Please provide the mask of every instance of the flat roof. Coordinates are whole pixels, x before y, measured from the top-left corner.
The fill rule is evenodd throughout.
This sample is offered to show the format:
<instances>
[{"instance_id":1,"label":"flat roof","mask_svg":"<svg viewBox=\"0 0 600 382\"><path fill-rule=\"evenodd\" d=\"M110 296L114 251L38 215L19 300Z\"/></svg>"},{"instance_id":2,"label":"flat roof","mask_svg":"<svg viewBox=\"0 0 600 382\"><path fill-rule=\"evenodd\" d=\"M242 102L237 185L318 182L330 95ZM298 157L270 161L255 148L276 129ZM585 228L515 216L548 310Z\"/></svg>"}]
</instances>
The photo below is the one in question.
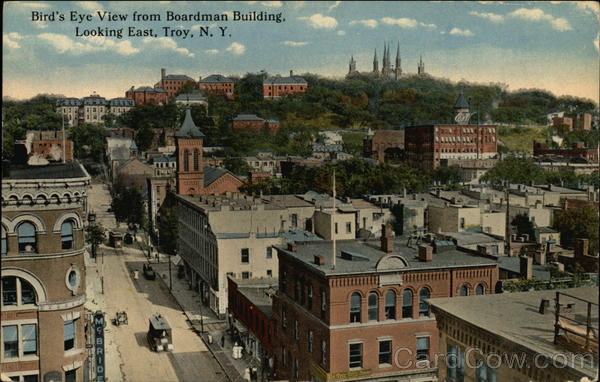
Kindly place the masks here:
<instances>
[{"instance_id":1,"label":"flat roof","mask_svg":"<svg viewBox=\"0 0 600 382\"><path fill-rule=\"evenodd\" d=\"M60 163L36 166L26 165L10 165L10 174L3 174L3 179L10 179L14 180L19 179L52 179L75 178L83 178L89 176L83 167L77 162L71 162L67 163Z\"/></svg>"},{"instance_id":2,"label":"flat roof","mask_svg":"<svg viewBox=\"0 0 600 382\"><path fill-rule=\"evenodd\" d=\"M498 242L503 242L503 240L498 239L488 235L484 233L474 232L470 232L467 231L463 232L445 232L440 235L442 235L456 240L458 245L470 245L483 243Z\"/></svg>"},{"instance_id":3,"label":"flat roof","mask_svg":"<svg viewBox=\"0 0 600 382\"><path fill-rule=\"evenodd\" d=\"M436 310L445 312L466 322L528 349L536 353L543 354L549 357L554 357L568 353L574 353L565 348L554 344L554 334L555 314L554 303L557 291L563 292L585 300L597 303L599 295L598 289L594 287L583 287L569 289L508 293L445 298L434 298L429 300L429 304ZM560 296L561 303L575 303L573 313L578 320L587 318L587 304L582 301L567 297ZM591 377L595 376L597 372L597 362L595 367L583 367L579 364L570 364L571 367ZM540 314L538 310L542 299L547 299L551 301L547 310L546 314ZM598 306L592 308L592 325L598 328Z\"/></svg>"},{"instance_id":4,"label":"flat roof","mask_svg":"<svg viewBox=\"0 0 600 382\"><path fill-rule=\"evenodd\" d=\"M272 300L269 295L274 295L278 289L278 278L259 278L247 279L231 278L237 285L238 292L244 296L255 306L268 317L271 317L272 313Z\"/></svg>"}]
</instances>

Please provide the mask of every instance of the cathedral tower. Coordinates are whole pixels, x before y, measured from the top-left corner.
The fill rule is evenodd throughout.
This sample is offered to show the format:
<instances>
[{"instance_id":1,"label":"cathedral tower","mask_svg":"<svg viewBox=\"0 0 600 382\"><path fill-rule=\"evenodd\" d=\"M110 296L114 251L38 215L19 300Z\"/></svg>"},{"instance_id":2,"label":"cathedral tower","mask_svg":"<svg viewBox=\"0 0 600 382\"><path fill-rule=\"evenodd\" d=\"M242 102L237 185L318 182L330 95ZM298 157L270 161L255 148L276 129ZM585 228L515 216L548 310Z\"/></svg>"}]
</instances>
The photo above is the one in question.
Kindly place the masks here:
<instances>
[{"instance_id":1,"label":"cathedral tower","mask_svg":"<svg viewBox=\"0 0 600 382\"><path fill-rule=\"evenodd\" d=\"M202 195L204 188L204 175L202 154L204 134L198 128L193 121L189 105L186 111L185 118L180 128L175 132L177 166L176 179L177 194L182 195Z\"/></svg>"},{"instance_id":2,"label":"cathedral tower","mask_svg":"<svg viewBox=\"0 0 600 382\"><path fill-rule=\"evenodd\" d=\"M352 75L350 74L356 73L356 63L352 55L349 64L349 68L348 75Z\"/></svg>"},{"instance_id":3,"label":"cathedral tower","mask_svg":"<svg viewBox=\"0 0 600 382\"><path fill-rule=\"evenodd\" d=\"M399 41L397 47L397 52L395 62L395 68L394 72L395 76L395 79L398 80L402 74L401 63L399 45Z\"/></svg>"},{"instance_id":4,"label":"cathedral tower","mask_svg":"<svg viewBox=\"0 0 600 382\"><path fill-rule=\"evenodd\" d=\"M378 68L378 60L377 56L376 49L375 50L373 64L373 73L378 74L379 69Z\"/></svg>"},{"instance_id":5,"label":"cathedral tower","mask_svg":"<svg viewBox=\"0 0 600 382\"><path fill-rule=\"evenodd\" d=\"M420 56L420 60L418 66L418 75L425 75L425 66L422 60L422 56Z\"/></svg>"}]
</instances>

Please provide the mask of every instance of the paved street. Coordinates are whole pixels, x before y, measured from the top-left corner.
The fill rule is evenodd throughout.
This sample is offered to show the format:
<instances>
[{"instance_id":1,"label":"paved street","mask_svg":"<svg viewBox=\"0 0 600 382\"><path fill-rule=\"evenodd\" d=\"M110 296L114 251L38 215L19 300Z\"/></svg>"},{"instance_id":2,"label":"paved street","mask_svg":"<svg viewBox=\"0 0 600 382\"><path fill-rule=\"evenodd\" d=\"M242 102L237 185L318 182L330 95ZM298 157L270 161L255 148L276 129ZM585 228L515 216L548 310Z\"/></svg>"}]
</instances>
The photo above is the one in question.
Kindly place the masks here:
<instances>
[{"instance_id":1,"label":"paved street","mask_svg":"<svg viewBox=\"0 0 600 382\"><path fill-rule=\"evenodd\" d=\"M222 369L188 322L185 315L161 280L145 280L141 272L143 264L147 263L145 256L137 247L125 247L122 251L100 245L96 262L88 257L88 308L92 310L100 309L106 312L107 328L107 363L120 363L119 369L107 364L107 380L112 381L212 381L228 381ZM160 313L166 318L172 328L174 351L170 353L157 353L150 350L146 337L149 316L155 313ZM106 211L110 203L107 187L95 184L89 194L91 207L97 214L98 221L108 229L114 228L114 217ZM118 311L127 311L128 325L115 326L110 323ZM132 270L140 270L140 277L134 281Z\"/></svg>"}]
</instances>

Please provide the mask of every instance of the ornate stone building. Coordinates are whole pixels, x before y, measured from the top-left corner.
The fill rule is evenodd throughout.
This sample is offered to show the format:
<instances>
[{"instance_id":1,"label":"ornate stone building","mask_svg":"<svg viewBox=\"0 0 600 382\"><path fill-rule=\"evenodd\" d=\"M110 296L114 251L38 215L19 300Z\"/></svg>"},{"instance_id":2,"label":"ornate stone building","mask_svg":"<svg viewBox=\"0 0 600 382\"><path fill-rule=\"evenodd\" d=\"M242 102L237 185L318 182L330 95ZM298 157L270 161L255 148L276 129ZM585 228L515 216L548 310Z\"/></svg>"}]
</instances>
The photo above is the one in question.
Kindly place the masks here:
<instances>
[{"instance_id":1,"label":"ornate stone building","mask_svg":"<svg viewBox=\"0 0 600 382\"><path fill-rule=\"evenodd\" d=\"M3 168L2 181L2 250L1 287L2 291L1 312L0 370L2 377L17 381L84 381L87 356L84 307L85 299L84 227L87 205L87 190L90 184L90 176L78 162L43 166Z\"/></svg>"}]
</instances>

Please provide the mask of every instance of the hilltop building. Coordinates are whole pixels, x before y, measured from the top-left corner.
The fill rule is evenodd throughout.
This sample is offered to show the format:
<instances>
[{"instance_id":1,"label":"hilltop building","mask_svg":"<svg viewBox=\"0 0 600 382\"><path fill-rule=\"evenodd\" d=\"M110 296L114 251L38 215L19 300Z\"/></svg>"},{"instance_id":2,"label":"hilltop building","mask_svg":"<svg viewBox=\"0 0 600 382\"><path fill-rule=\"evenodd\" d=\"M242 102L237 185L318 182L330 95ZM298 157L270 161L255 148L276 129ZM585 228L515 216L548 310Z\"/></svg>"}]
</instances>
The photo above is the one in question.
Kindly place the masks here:
<instances>
[{"instance_id":1,"label":"hilltop building","mask_svg":"<svg viewBox=\"0 0 600 382\"><path fill-rule=\"evenodd\" d=\"M163 89L167 94L168 98L171 98L175 96L180 93L183 88L186 84L191 83L195 85L195 81L187 75L177 74L166 74L166 69L162 68L161 71L161 80L154 85L154 89Z\"/></svg>"},{"instance_id":2,"label":"hilltop building","mask_svg":"<svg viewBox=\"0 0 600 382\"><path fill-rule=\"evenodd\" d=\"M126 98L132 99L136 105L162 105L167 103L169 98L167 93L161 88L154 88L146 86L142 87L139 87L135 90L133 86L125 93Z\"/></svg>"},{"instance_id":3,"label":"hilltop building","mask_svg":"<svg viewBox=\"0 0 600 382\"><path fill-rule=\"evenodd\" d=\"M104 116L108 114L118 116L130 110L135 104L129 97L125 98L116 98L108 100L94 93L88 97L80 99L74 98L61 98L56 101L56 111L64 117L65 122L68 122L69 126L75 126L84 123L90 123L95 124L104 123Z\"/></svg>"},{"instance_id":4,"label":"hilltop building","mask_svg":"<svg viewBox=\"0 0 600 382\"><path fill-rule=\"evenodd\" d=\"M377 54L377 49L374 50L372 69L371 73L379 77L386 78L391 78L398 80L403 75L400 51L400 46L398 41L394 63L394 64L391 63L391 49L389 43L384 43L383 57L382 62L381 71L379 68L379 60ZM356 67L356 62L352 55L349 62L349 69L347 75L348 76L359 73ZM425 75L425 66L422 60L422 56L421 55L417 70L418 75Z\"/></svg>"},{"instance_id":5,"label":"hilltop building","mask_svg":"<svg viewBox=\"0 0 600 382\"><path fill-rule=\"evenodd\" d=\"M214 94L215 95L225 95L229 99L234 99L234 93L235 81L219 74L213 74L203 79L201 77L198 82L198 89L208 95Z\"/></svg>"},{"instance_id":6,"label":"hilltop building","mask_svg":"<svg viewBox=\"0 0 600 382\"><path fill-rule=\"evenodd\" d=\"M304 78L298 76L294 76L293 71L290 70L290 77L284 77L278 76L265 78L263 81L263 97L266 99L274 99L289 95L300 93L305 93L308 89L308 84Z\"/></svg>"}]
</instances>

